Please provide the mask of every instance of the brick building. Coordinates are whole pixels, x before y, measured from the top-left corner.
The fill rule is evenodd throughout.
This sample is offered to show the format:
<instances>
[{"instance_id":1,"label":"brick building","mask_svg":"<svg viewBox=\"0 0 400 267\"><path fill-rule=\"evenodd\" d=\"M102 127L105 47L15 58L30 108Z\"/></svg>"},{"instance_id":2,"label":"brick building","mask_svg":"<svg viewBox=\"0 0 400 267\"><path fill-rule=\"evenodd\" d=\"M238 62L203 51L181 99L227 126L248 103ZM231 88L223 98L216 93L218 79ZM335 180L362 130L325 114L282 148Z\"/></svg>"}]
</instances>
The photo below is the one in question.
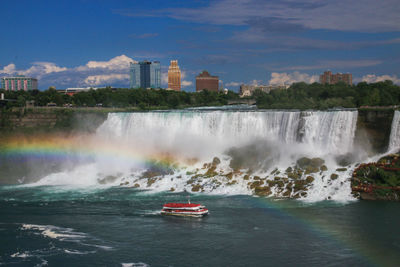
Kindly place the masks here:
<instances>
[{"instance_id":1,"label":"brick building","mask_svg":"<svg viewBox=\"0 0 400 267\"><path fill-rule=\"evenodd\" d=\"M320 76L320 83L323 84L335 84L341 81L349 85L352 85L352 74L349 73L345 74L340 73L332 74L332 72L330 71L326 71L321 75Z\"/></svg>"},{"instance_id":2,"label":"brick building","mask_svg":"<svg viewBox=\"0 0 400 267\"><path fill-rule=\"evenodd\" d=\"M217 76L212 76L205 70L197 76L196 77L196 91L198 92L204 90L219 92L219 77Z\"/></svg>"}]
</instances>

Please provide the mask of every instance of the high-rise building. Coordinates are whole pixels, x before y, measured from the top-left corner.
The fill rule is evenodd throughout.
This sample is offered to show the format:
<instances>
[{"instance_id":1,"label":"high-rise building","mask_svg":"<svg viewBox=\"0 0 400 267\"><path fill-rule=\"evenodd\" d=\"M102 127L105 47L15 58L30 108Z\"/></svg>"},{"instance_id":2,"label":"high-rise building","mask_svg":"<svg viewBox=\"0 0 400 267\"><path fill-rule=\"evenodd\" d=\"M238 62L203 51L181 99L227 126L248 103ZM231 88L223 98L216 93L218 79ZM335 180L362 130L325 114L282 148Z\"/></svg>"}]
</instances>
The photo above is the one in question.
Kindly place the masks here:
<instances>
[{"instance_id":1,"label":"high-rise building","mask_svg":"<svg viewBox=\"0 0 400 267\"><path fill-rule=\"evenodd\" d=\"M29 77L26 77L22 75L18 75L15 77L5 77L1 78L1 88L5 89L6 90L16 91L21 90L26 90L24 91L38 89L38 83L37 79Z\"/></svg>"},{"instance_id":2,"label":"high-rise building","mask_svg":"<svg viewBox=\"0 0 400 267\"><path fill-rule=\"evenodd\" d=\"M219 92L219 77L217 76L212 76L205 70L197 76L196 77L196 91L198 92L204 90Z\"/></svg>"},{"instance_id":3,"label":"high-rise building","mask_svg":"<svg viewBox=\"0 0 400 267\"><path fill-rule=\"evenodd\" d=\"M135 63L131 62L130 65L130 88L140 88L140 66L136 61Z\"/></svg>"},{"instance_id":4,"label":"high-rise building","mask_svg":"<svg viewBox=\"0 0 400 267\"><path fill-rule=\"evenodd\" d=\"M178 61L176 60L172 60L171 59L170 64L168 71L168 88L173 90L180 91L181 87L181 73L180 69L178 65Z\"/></svg>"},{"instance_id":5,"label":"high-rise building","mask_svg":"<svg viewBox=\"0 0 400 267\"><path fill-rule=\"evenodd\" d=\"M332 72L330 71L326 71L321 75L320 76L320 83L323 84L335 84L341 81L349 85L352 85L352 74L349 73L345 74L340 73L332 74Z\"/></svg>"},{"instance_id":6,"label":"high-rise building","mask_svg":"<svg viewBox=\"0 0 400 267\"><path fill-rule=\"evenodd\" d=\"M151 61L143 61L138 63L136 62L130 62L130 88L161 88L161 67L159 61L149 62Z\"/></svg>"}]
</instances>

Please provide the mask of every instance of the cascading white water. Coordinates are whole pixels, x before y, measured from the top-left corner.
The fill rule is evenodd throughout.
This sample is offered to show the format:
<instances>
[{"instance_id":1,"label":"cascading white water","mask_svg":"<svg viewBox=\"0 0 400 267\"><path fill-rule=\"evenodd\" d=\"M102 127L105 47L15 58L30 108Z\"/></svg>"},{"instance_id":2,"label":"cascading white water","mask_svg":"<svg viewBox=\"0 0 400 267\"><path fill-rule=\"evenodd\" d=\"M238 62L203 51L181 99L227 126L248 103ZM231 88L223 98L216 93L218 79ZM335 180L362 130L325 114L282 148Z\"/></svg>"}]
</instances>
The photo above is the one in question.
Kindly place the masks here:
<instances>
[{"instance_id":1,"label":"cascading white water","mask_svg":"<svg viewBox=\"0 0 400 267\"><path fill-rule=\"evenodd\" d=\"M346 153L351 151L353 147L353 142L357 120L357 111L350 112L348 111L339 111L337 112L304 112L303 118L305 122L304 125L304 129L300 129L303 135L301 142L306 143L312 146L320 149L324 149L333 153L336 154Z\"/></svg>"},{"instance_id":2,"label":"cascading white water","mask_svg":"<svg viewBox=\"0 0 400 267\"><path fill-rule=\"evenodd\" d=\"M300 112L278 111L246 112L228 112L224 111L204 112L184 112L117 113L110 114L107 120L98 130L99 135L113 138L117 137L131 140L147 146L167 147L182 150L191 150L199 141L201 150L211 149L214 153L233 146L237 146L258 139L272 141L287 144L303 143L319 154L328 153L343 153L351 152L357 119L357 111L344 111L326 112L316 111Z\"/></svg>"},{"instance_id":3,"label":"cascading white water","mask_svg":"<svg viewBox=\"0 0 400 267\"><path fill-rule=\"evenodd\" d=\"M248 184L259 176L266 180L274 179L276 173L285 173L286 167L295 166L298 159L302 157L323 157L329 170L325 172L306 174L314 179L307 198L316 201L328 198L343 200L351 198L348 178L351 174L351 166L346 172L338 173L339 178L330 181L327 177L334 173L337 167L335 156L351 153L357 120L357 111L308 111L304 112L296 111L174 111L170 112L122 113L108 114L108 118L98 129L95 138L97 142L122 145L124 150L130 150L140 154L145 158L158 153L171 156L182 165L173 171L151 179L143 179L141 175L146 169L146 165L139 166L134 162L122 162L118 157L105 159L100 154L96 162L79 170L68 171L67 176L82 176L82 172L89 172L83 183L90 181L98 181L100 175L117 177L111 184L115 185L119 183L133 185L160 191L173 189L176 191L193 190L192 177L206 174L206 168L202 168L203 164L209 162L217 155L221 161L212 179L200 179L196 181L205 192L231 194L253 194ZM236 173L234 178L228 178L227 173L234 171L230 166L231 157L227 151L234 147L239 148L251 145L251 149L258 150L257 154L243 154L245 158L251 157L251 161L266 161L266 164L253 164L259 168L251 171L249 179L244 179L246 169ZM54 174L41 180L41 184L51 183L61 175ZM187 165L180 159L196 158L194 165ZM272 189L274 195L281 196L283 192ZM270 171L275 169L280 170L273 175ZM64 173L62 180L66 181Z\"/></svg>"},{"instance_id":4,"label":"cascading white water","mask_svg":"<svg viewBox=\"0 0 400 267\"><path fill-rule=\"evenodd\" d=\"M400 148L400 111L395 110L392 122L390 138L388 149L388 151L392 151Z\"/></svg>"}]
</instances>

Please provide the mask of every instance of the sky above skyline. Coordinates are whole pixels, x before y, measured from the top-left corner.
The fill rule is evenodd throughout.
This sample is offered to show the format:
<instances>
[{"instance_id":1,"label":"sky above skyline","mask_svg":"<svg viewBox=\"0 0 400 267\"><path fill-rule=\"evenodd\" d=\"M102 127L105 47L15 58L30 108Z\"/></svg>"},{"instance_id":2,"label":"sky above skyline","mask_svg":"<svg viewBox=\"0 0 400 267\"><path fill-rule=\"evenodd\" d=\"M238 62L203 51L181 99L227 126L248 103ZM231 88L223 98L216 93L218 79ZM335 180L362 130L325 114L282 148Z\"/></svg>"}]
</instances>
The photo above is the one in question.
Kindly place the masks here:
<instances>
[{"instance_id":1,"label":"sky above skyline","mask_svg":"<svg viewBox=\"0 0 400 267\"><path fill-rule=\"evenodd\" d=\"M312 82L318 81L318 75L325 70L353 74L353 82L367 81L372 82L389 79L400 85L400 6L397 0L340 0L332 1L298 0L270 1L263 0L177 1L152 1L60 0L56 1L34 0L2 1L3 16L2 39L0 59L0 77L21 74L38 78L40 90L52 86L58 88L95 86L129 87L129 61L160 60L162 67L163 88L167 86L167 71L170 60L177 59L183 74L183 90L194 91L196 75L206 69L213 75L218 75L228 89L237 91L240 83L275 84L288 84L299 81Z\"/></svg>"}]
</instances>

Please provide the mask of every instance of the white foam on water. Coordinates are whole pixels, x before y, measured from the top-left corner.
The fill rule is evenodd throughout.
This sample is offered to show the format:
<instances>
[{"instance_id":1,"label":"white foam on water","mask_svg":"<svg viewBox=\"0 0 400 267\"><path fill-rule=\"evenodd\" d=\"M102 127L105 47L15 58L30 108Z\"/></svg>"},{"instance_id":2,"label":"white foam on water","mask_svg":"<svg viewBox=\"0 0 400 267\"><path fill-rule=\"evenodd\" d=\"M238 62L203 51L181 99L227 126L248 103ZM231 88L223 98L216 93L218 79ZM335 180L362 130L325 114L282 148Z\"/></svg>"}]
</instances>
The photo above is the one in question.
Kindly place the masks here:
<instances>
[{"instance_id":1,"label":"white foam on water","mask_svg":"<svg viewBox=\"0 0 400 267\"><path fill-rule=\"evenodd\" d=\"M74 230L70 228L64 228L51 225L42 225L28 224L24 224L21 226L21 230L31 230L39 232L42 235L49 238L56 239L63 241L65 240L70 241L74 241L83 239L87 237L88 235L84 233L72 231Z\"/></svg>"},{"instance_id":2,"label":"white foam on water","mask_svg":"<svg viewBox=\"0 0 400 267\"><path fill-rule=\"evenodd\" d=\"M94 253L97 251L81 251L70 249L64 249L64 252L68 254L79 255L84 255L92 253Z\"/></svg>"},{"instance_id":3,"label":"white foam on water","mask_svg":"<svg viewBox=\"0 0 400 267\"><path fill-rule=\"evenodd\" d=\"M17 258L25 258L33 256L28 253L30 252L17 252L11 255L9 256L13 258L19 257Z\"/></svg>"},{"instance_id":4,"label":"white foam on water","mask_svg":"<svg viewBox=\"0 0 400 267\"><path fill-rule=\"evenodd\" d=\"M124 267L147 267L151 266L147 264L142 262L137 262L139 263L121 263L121 266Z\"/></svg>"}]
</instances>

